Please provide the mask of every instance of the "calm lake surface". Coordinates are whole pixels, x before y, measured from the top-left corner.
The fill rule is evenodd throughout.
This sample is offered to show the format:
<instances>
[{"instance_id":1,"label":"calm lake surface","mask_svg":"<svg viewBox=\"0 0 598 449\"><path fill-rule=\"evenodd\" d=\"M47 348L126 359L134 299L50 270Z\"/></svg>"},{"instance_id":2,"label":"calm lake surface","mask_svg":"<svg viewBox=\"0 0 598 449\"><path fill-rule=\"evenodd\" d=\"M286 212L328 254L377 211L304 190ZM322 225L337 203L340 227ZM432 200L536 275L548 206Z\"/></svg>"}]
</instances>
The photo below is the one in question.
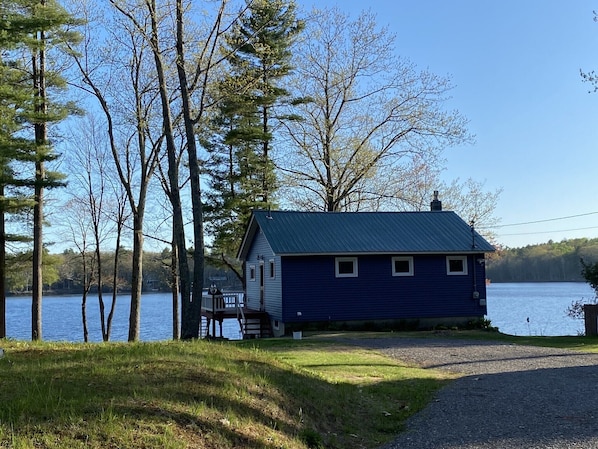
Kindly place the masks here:
<instances>
[{"instance_id":1,"label":"calm lake surface","mask_svg":"<svg viewBox=\"0 0 598 449\"><path fill-rule=\"evenodd\" d=\"M61 341L80 342L84 341L81 308L81 295L75 296L44 296L42 303L42 339L50 341ZM170 293L150 293L142 295L140 319L140 340L145 341L168 340L172 339L172 297ZM26 341L31 339L31 299L26 297L8 297L6 306L7 312L6 317L7 337ZM126 341L128 337L128 319L130 307L130 295L119 295L117 301L112 326L110 341ZM89 337L89 341L96 342L102 342L99 307L97 297L89 297L87 301L87 318ZM223 327L223 335L231 339L237 339L241 338L239 325L236 320L226 320ZM107 318L111 296L104 298ZM221 335L217 326L217 336Z\"/></svg>"},{"instance_id":2,"label":"calm lake surface","mask_svg":"<svg viewBox=\"0 0 598 449\"><path fill-rule=\"evenodd\" d=\"M574 319L567 316L566 311L573 301L584 299L588 302L592 301L595 295L591 287L586 283L502 283L492 284L487 287L487 317L501 332L512 335L529 336L578 335L585 330L583 320Z\"/></svg>"},{"instance_id":3,"label":"calm lake surface","mask_svg":"<svg viewBox=\"0 0 598 449\"><path fill-rule=\"evenodd\" d=\"M578 335L584 328L582 320L576 320L566 316L566 310L573 300L585 299L589 301L594 297L593 290L585 283L506 283L504 284L492 284L487 287L487 297L488 319L503 333L526 336ZM44 340L78 342L83 341L83 335L81 317L81 296L45 296L42 303L42 336ZM158 293L150 293L142 296L140 339L144 341L167 340L172 339L172 304L170 294ZM7 337L21 340L31 340L31 299L26 297L9 297L7 301ZM112 327L111 341L127 341L128 332L129 296L119 296ZM98 299L89 297L87 307L88 325L90 341L99 342L101 338ZM232 339L240 339L240 329L236 320L225 320L223 332L225 337Z\"/></svg>"}]
</instances>

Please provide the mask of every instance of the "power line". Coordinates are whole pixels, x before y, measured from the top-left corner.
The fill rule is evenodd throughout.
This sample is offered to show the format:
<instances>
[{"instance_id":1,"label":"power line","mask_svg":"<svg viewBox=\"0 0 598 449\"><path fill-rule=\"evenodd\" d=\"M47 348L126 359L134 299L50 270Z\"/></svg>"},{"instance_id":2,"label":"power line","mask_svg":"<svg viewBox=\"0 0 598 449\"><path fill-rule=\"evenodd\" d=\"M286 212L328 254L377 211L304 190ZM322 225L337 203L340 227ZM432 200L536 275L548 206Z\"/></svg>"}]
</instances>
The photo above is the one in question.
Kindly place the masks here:
<instances>
[{"instance_id":1,"label":"power line","mask_svg":"<svg viewBox=\"0 0 598 449\"><path fill-rule=\"evenodd\" d=\"M581 217L593 215L598 214L598 211L592 212L561 217L532 221L516 223L501 225L491 226L494 228L500 228L518 226L532 224L542 223L562 220ZM576 230L591 229L592 228L582 228L578 229L571 229ZM556 232L563 232L561 231L553 231Z\"/></svg>"},{"instance_id":2,"label":"power line","mask_svg":"<svg viewBox=\"0 0 598 449\"><path fill-rule=\"evenodd\" d=\"M544 231L530 232L518 233L500 234L501 233L497 234L502 237L507 236L518 236L527 235L546 234L564 232L568 232L585 230L598 229L598 226L592 226L594 227L589 227L569 229L558 230Z\"/></svg>"}]
</instances>

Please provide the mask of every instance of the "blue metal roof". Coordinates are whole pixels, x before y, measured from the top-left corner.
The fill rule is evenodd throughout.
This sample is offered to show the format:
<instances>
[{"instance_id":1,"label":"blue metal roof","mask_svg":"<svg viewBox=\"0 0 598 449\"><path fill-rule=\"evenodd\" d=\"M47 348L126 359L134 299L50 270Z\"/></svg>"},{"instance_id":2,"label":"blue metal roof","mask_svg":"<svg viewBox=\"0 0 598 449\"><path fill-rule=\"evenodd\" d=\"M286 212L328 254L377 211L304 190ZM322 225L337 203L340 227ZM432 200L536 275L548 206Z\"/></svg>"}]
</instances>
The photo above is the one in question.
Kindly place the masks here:
<instances>
[{"instance_id":1,"label":"blue metal roof","mask_svg":"<svg viewBox=\"0 0 598 449\"><path fill-rule=\"evenodd\" d=\"M493 252L495 248L476 232L453 211L408 212L308 212L286 211L254 211L247 229L244 240L239 251L239 258L244 259L258 229L262 231L275 254L280 255L332 254L387 253L450 253Z\"/></svg>"}]
</instances>

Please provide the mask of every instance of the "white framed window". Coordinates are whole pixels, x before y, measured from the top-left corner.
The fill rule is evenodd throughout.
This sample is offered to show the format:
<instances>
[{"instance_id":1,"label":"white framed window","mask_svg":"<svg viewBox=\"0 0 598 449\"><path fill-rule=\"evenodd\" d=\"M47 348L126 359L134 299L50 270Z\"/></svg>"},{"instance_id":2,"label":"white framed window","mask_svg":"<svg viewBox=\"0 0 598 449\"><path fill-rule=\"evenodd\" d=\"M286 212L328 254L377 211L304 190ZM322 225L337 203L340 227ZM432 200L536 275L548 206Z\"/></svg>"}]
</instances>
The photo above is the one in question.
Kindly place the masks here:
<instances>
[{"instance_id":1,"label":"white framed window","mask_svg":"<svg viewBox=\"0 0 598 449\"><path fill-rule=\"evenodd\" d=\"M270 259L269 262L269 269L268 274L269 272L269 277L272 279L276 277L275 263L274 259Z\"/></svg>"},{"instance_id":2,"label":"white framed window","mask_svg":"<svg viewBox=\"0 0 598 449\"><path fill-rule=\"evenodd\" d=\"M358 277L358 262L357 257L335 257L335 273L336 277Z\"/></svg>"},{"instance_id":3,"label":"white framed window","mask_svg":"<svg viewBox=\"0 0 598 449\"><path fill-rule=\"evenodd\" d=\"M414 276L413 265L413 257L409 256L396 256L392 258L392 276Z\"/></svg>"},{"instance_id":4,"label":"white framed window","mask_svg":"<svg viewBox=\"0 0 598 449\"><path fill-rule=\"evenodd\" d=\"M468 275L467 262L467 256L447 256L446 259L447 275Z\"/></svg>"},{"instance_id":5,"label":"white framed window","mask_svg":"<svg viewBox=\"0 0 598 449\"><path fill-rule=\"evenodd\" d=\"M255 281L256 279L256 269L255 265L249 265L249 280L251 281Z\"/></svg>"}]
</instances>

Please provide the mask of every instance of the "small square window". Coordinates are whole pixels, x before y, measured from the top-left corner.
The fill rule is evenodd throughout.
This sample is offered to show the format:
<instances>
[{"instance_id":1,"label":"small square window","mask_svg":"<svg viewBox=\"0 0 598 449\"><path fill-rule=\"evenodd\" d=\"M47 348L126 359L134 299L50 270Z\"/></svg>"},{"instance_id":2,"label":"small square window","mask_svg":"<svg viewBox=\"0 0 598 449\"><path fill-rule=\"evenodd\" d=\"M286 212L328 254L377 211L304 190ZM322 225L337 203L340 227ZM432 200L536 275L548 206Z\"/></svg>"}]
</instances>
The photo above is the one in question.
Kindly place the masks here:
<instances>
[{"instance_id":1,"label":"small square window","mask_svg":"<svg viewBox=\"0 0 598 449\"><path fill-rule=\"evenodd\" d=\"M468 275L467 266L467 256L449 256L446 258L447 270L447 275Z\"/></svg>"},{"instance_id":2,"label":"small square window","mask_svg":"<svg viewBox=\"0 0 598 449\"><path fill-rule=\"evenodd\" d=\"M251 281L255 281L256 277L256 270L255 265L250 265L249 268L249 280Z\"/></svg>"},{"instance_id":3,"label":"small square window","mask_svg":"<svg viewBox=\"0 0 598 449\"><path fill-rule=\"evenodd\" d=\"M335 271L336 277L357 277L358 275L357 257L337 257L335 260Z\"/></svg>"},{"instance_id":4,"label":"small square window","mask_svg":"<svg viewBox=\"0 0 598 449\"><path fill-rule=\"evenodd\" d=\"M392 276L414 276L413 267L413 257L406 257L392 257Z\"/></svg>"}]
</instances>

